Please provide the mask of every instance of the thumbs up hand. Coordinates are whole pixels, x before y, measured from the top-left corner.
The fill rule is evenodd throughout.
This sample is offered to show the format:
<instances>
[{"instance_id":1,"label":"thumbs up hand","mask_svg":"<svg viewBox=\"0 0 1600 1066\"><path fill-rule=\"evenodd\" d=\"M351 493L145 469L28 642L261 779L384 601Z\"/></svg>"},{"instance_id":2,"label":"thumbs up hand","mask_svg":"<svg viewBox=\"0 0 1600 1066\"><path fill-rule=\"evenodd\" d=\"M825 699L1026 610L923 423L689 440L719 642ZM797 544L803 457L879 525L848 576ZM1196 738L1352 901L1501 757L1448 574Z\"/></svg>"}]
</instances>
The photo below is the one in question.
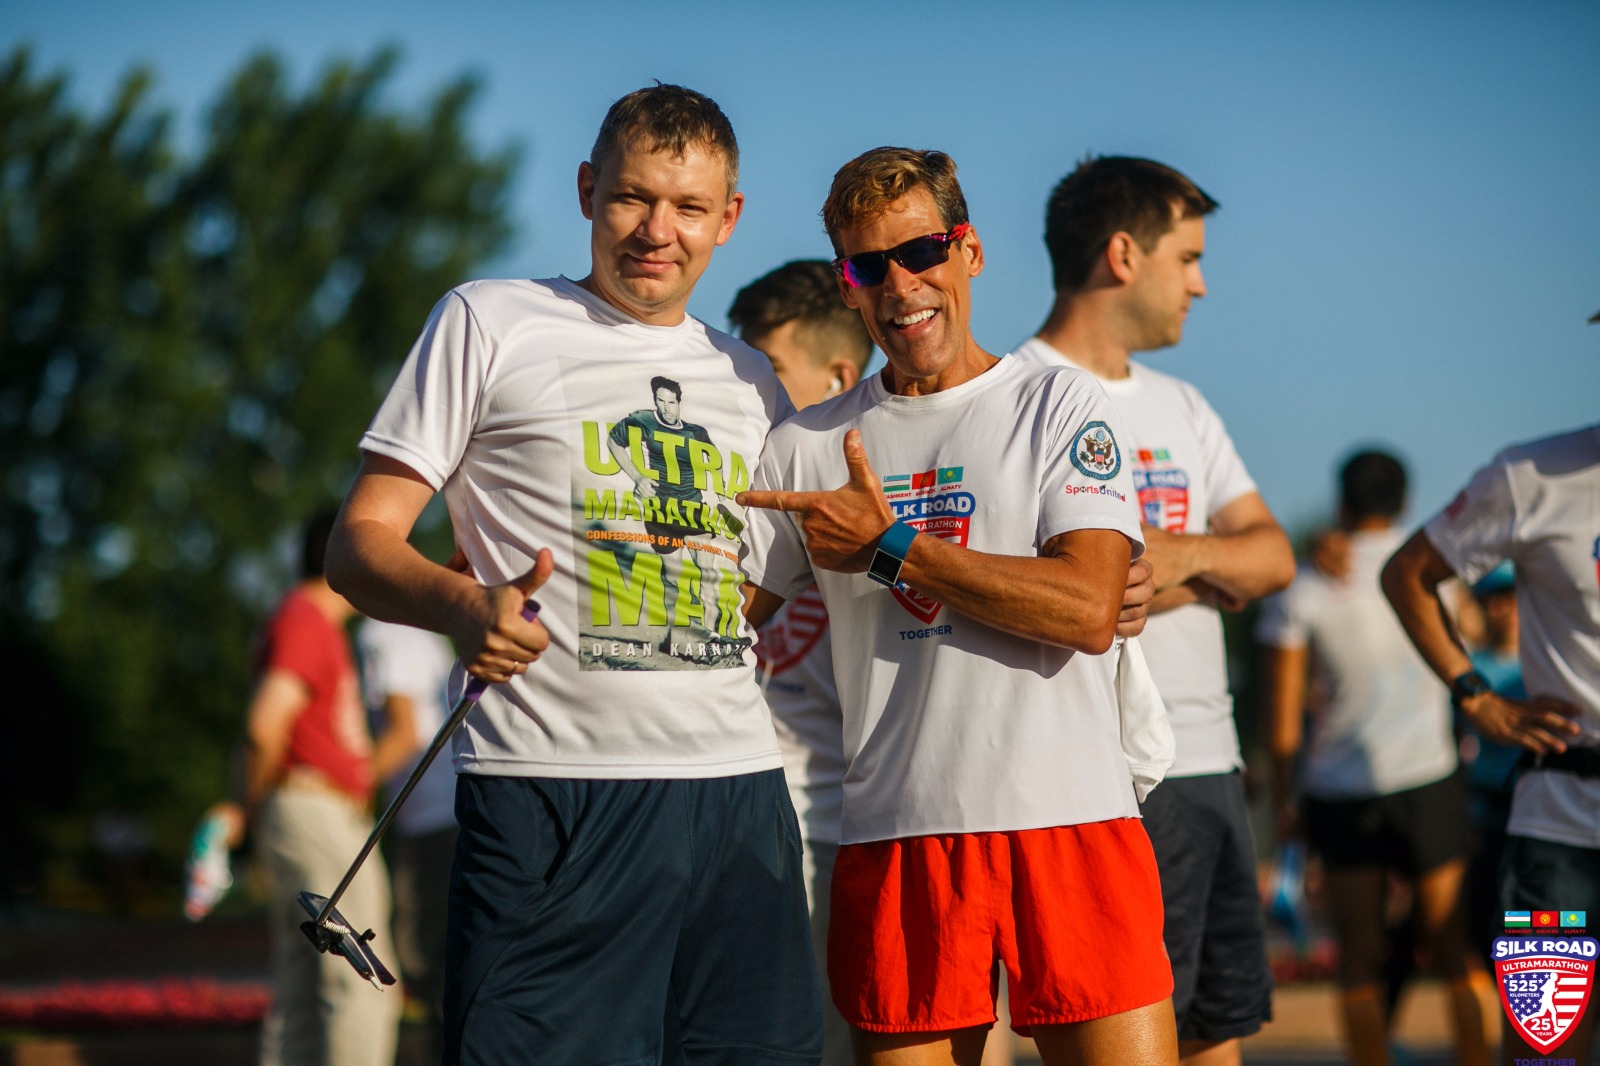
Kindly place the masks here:
<instances>
[{"instance_id":1,"label":"thumbs up hand","mask_svg":"<svg viewBox=\"0 0 1600 1066\"><path fill-rule=\"evenodd\" d=\"M800 526L813 566L842 573L864 572L869 566L877 539L894 521L893 513L883 495L878 478L872 470L859 431L852 429L844 437L844 453L848 474L847 483L835 490L807 492L779 491L747 491L739 494L736 501L745 506L792 512L800 515Z\"/></svg>"},{"instance_id":2,"label":"thumbs up hand","mask_svg":"<svg viewBox=\"0 0 1600 1066\"><path fill-rule=\"evenodd\" d=\"M525 617L522 609L533 593L547 581L553 571L553 557L549 549L540 549L531 569L509 582L494 586L478 586L476 595L465 603L450 634L469 675L493 683L500 683L524 672L549 645L549 635L542 623Z\"/></svg>"}]
</instances>

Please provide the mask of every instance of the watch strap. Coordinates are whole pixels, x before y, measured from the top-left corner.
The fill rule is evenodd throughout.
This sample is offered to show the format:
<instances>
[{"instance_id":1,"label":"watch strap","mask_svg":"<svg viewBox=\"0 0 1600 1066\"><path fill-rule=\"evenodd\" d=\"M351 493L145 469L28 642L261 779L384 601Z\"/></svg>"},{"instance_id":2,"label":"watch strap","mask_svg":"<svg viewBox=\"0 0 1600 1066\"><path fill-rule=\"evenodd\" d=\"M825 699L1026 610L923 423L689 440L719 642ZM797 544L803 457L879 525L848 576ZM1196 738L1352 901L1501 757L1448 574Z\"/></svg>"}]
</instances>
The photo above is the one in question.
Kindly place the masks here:
<instances>
[{"instance_id":1,"label":"watch strap","mask_svg":"<svg viewBox=\"0 0 1600 1066\"><path fill-rule=\"evenodd\" d=\"M1471 669L1453 679L1450 686L1451 704L1458 709L1463 701L1492 690L1486 678L1475 669Z\"/></svg>"},{"instance_id":2,"label":"watch strap","mask_svg":"<svg viewBox=\"0 0 1600 1066\"><path fill-rule=\"evenodd\" d=\"M898 584L900 571L918 531L905 523L896 521L880 536L866 574L874 581L887 587L893 587Z\"/></svg>"}]
</instances>

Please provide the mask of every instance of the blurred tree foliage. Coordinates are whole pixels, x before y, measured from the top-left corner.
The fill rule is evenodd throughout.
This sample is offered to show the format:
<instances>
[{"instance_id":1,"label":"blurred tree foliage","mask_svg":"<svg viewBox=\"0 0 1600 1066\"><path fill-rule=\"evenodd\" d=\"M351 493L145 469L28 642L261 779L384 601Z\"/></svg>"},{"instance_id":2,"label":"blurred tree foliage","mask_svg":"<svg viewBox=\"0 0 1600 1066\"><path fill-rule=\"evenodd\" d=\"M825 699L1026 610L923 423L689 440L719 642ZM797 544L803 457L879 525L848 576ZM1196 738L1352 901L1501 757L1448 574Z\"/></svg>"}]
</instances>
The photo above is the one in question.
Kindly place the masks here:
<instances>
[{"instance_id":1,"label":"blurred tree foliage","mask_svg":"<svg viewBox=\"0 0 1600 1066\"><path fill-rule=\"evenodd\" d=\"M0 887L36 883L40 857L83 871L95 812L137 812L150 822L156 854L176 862L199 812L222 793L249 686L252 633L290 578L292 531L312 509L340 498L359 459L355 444L435 300L508 243L506 202L514 151L481 152L468 139L465 116L477 90L471 79L448 85L418 109L398 109L384 98L396 55L333 64L301 91L273 55L252 57L219 94L194 154L175 148L170 114L150 102L151 74L131 73L104 114L83 114L70 103L64 76L37 74L26 48L0 60L0 565L0 653L12 693L11 736L0 747Z\"/></svg>"}]
</instances>

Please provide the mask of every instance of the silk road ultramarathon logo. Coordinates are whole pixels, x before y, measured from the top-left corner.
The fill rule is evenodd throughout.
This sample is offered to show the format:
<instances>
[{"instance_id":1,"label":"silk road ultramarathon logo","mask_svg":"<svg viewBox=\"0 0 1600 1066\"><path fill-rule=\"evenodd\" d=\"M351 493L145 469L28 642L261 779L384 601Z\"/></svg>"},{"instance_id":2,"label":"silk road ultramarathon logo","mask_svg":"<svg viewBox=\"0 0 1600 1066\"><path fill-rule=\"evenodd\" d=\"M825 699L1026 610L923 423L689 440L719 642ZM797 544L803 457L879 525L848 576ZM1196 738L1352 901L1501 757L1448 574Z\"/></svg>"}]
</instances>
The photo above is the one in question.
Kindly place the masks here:
<instances>
[{"instance_id":1,"label":"silk road ultramarathon logo","mask_svg":"<svg viewBox=\"0 0 1600 1066\"><path fill-rule=\"evenodd\" d=\"M1512 1025L1529 1046L1545 1054L1558 1048L1574 1031L1588 1006L1596 970L1597 940L1586 936L1533 935L1496 938L1492 949L1495 977L1501 1003Z\"/></svg>"},{"instance_id":2,"label":"silk road ultramarathon logo","mask_svg":"<svg viewBox=\"0 0 1600 1066\"><path fill-rule=\"evenodd\" d=\"M969 537L971 519L976 507L976 500L972 493L963 489L964 466L940 467L912 474L889 474L881 478L882 489L896 519L921 532L966 546ZM893 590L894 597L904 609L925 624L931 624L943 607L940 602L910 587L898 586Z\"/></svg>"}]
</instances>

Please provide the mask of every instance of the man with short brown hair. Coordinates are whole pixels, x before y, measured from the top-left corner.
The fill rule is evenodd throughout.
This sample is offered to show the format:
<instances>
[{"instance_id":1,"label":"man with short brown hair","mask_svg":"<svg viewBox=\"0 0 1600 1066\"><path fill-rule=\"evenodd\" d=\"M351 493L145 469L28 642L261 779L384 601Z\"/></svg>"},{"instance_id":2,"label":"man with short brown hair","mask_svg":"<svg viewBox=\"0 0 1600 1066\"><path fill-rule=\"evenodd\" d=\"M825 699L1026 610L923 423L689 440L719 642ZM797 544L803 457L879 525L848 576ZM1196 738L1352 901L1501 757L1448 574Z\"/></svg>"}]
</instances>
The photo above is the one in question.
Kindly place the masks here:
<instances>
[{"instance_id":1,"label":"man with short brown hair","mask_svg":"<svg viewBox=\"0 0 1600 1066\"><path fill-rule=\"evenodd\" d=\"M776 268L738 291L728 313L730 323L744 341L766 354L798 410L852 389L864 372L873 349L873 341L862 324L858 313L841 302L834 273L826 260L794 260Z\"/></svg>"},{"instance_id":2,"label":"man with short brown hair","mask_svg":"<svg viewBox=\"0 0 1600 1066\"><path fill-rule=\"evenodd\" d=\"M847 756L841 838L833 884L828 967L833 1000L852 1027L857 1062L881 1064L977 1062L995 1015L996 964L1006 969L1013 1026L1032 1035L1047 1063L1167 1063L1175 1060L1169 973L1151 914L1161 905L1155 862L1137 816L1136 788L1118 736L1117 654L1112 654L1131 562L1143 549L1114 412L1087 374L1037 369L984 352L970 332L971 283L985 261L950 159L945 153L881 147L840 168L824 210L842 294L889 360L887 368L844 395L801 412L773 433L747 504L751 510L751 619L760 620L815 581L829 609Z\"/></svg>"},{"instance_id":3,"label":"man with short brown hair","mask_svg":"<svg viewBox=\"0 0 1600 1066\"><path fill-rule=\"evenodd\" d=\"M1162 872L1166 942L1175 981L1174 1003L1185 1062L1218 1066L1240 1061L1239 1038L1256 1031L1271 1015L1271 983L1226 665L1219 607L1233 607L1286 586L1295 575L1291 547L1251 480L1219 416L1194 386L1131 361L1132 353L1169 347L1180 340L1190 304L1207 292L1199 266L1205 239L1205 218L1218 204L1183 174L1155 161L1123 157L1087 159L1057 185L1046 209L1046 234L1056 289L1054 304L1038 334L1018 346L1011 356L1041 366L1071 366L1093 373L1124 417L1127 449L1158 592L1142 642L1174 732L1177 760L1141 809Z\"/></svg>"},{"instance_id":4,"label":"man with short brown hair","mask_svg":"<svg viewBox=\"0 0 1600 1066\"><path fill-rule=\"evenodd\" d=\"M459 843L451 894L445 1062L814 1063L819 1053L819 997L807 928L800 845L770 718L754 678L751 631L741 618L743 520L727 509L752 472L768 429L792 410L764 357L687 315L686 305L714 250L730 237L742 208L733 130L715 102L686 88L658 84L617 101L577 179L580 208L591 223L591 269L586 278L471 282L440 302L361 445L366 456L330 549L330 574L370 615L451 634L470 674L493 683L455 738ZM470 573L455 572L422 558L405 540L428 498L443 491ZM629 417L649 393L660 417ZM536 591L543 609L533 621L522 613ZM679 419L678 403L694 411L694 433Z\"/></svg>"}]
</instances>

